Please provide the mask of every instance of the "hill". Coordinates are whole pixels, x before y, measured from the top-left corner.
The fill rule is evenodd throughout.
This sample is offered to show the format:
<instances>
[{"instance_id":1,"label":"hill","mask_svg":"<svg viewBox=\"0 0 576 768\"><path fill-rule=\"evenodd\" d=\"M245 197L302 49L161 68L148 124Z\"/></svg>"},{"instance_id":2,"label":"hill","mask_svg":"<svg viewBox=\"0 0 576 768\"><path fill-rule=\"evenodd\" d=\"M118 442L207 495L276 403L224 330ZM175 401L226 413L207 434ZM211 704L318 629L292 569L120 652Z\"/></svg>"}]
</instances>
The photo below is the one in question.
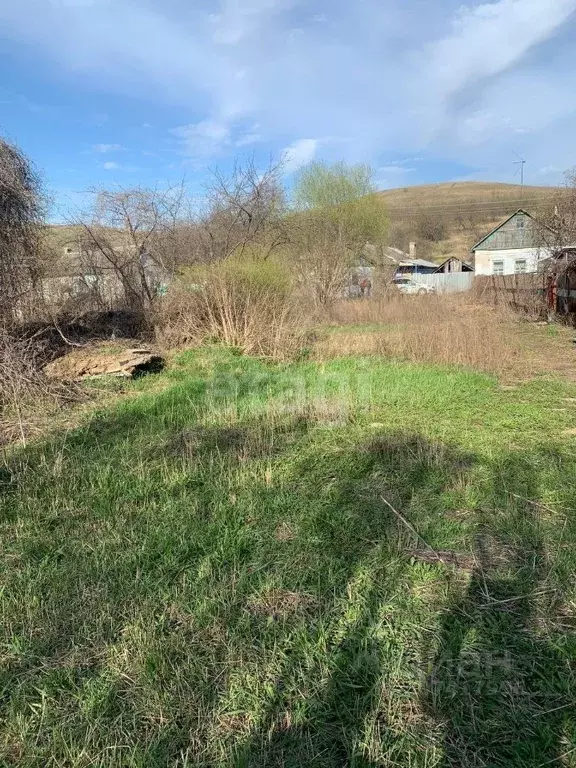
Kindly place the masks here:
<instances>
[{"instance_id":1,"label":"hill","mask_svg":"<svg viewBox=\"0 0 576 768\"><path fill-rule=\"evenodd\" d=\"M386 202L390 219L390 244L407 251L409 241L417 242L419 256L439 260L452 255L468 259L471 246L484 234L509 215L521 207L536 215L544 211L558 191L556 187L530 186L488 182L449 182L437 184L422 185L385 190L379 193Z\"/></svg>"}]
</instances>

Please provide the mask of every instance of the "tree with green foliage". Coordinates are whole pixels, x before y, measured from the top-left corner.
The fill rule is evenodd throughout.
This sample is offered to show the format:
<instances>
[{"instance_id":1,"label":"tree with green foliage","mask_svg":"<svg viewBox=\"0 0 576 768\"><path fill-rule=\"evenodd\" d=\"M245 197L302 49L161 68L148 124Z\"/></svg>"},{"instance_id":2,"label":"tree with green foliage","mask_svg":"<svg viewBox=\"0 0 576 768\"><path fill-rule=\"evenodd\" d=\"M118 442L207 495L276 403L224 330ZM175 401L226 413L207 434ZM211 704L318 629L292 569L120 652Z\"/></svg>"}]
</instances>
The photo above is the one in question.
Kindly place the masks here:
<instances>
[{"instance_id":1,"label":"tree with green foliage","mask_svg":"<svg viewBox=\"0 0 576 768\"><path fill-rule=\"evenodd\" d=\"M313 286L316 300L323 305L328 304L340 294L349 278L351 268L359 264L366 243L379 244L385 239L388 224L384 204L375 187L371 167L362 164L350 165L343 162L332 164L314 162L302 169L296 177L293 195L293 213L291 217L291 241L301 268L301 278L305 283Z\"/></svg>"}]
</instances>

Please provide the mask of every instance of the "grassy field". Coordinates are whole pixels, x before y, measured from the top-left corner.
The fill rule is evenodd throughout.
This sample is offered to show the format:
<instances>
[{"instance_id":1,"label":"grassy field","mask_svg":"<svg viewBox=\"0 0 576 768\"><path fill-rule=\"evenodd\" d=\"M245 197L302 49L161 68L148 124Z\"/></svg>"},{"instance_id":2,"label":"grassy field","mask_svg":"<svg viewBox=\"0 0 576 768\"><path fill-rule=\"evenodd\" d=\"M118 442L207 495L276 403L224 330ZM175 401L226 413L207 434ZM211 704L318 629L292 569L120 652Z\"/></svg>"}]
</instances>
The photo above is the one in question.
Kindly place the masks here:
<instances>
[{"instance_id":1,"label":"grassy field","mask_svg":"<svg viewBox=\"0 0 576 768\"><path fill-rule=\"evenodd\" d=\"M576 766L576 548L576 384L559 381L529 381L510 390L490 375L454 368L387 361L377 357L271 365L217 348L180 353L166 373L130 384L115 404L86 415L82 425L7 454L0 476L0 616L0 766L96 766L319 766Z\"/></svg>"},{"instance_id":2,"label":"grassy field","mask_svg":"<svg viewBox=\"0 0 576 768\"><path fill-rule=\"evenodd\" d=\"M380 193L391 209L399 209L404 206L413 207L426 206L436 208L454 206L470 208L479 204L498 206L504 206L503 210L507 210L506 206L514 206L519 207L524 202L540 204L553 194L556 188L543 186L536 186L490 182L447 182L425 185L416 185L385 190Z\"/></svg>"}]
</instances>

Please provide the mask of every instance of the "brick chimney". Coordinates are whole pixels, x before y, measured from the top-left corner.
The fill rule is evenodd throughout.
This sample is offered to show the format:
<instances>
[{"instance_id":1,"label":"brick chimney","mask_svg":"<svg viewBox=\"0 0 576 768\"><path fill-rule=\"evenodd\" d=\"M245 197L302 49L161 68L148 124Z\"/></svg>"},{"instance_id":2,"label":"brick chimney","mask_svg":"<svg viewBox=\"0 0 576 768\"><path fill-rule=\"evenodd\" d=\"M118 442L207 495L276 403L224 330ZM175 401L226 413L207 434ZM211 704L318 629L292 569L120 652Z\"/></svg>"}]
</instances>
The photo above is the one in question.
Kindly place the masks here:
<instances>
[{"instance_id":1,"label":"brick chimney","mask_svg":"<svg viewBox=\"0 0 576 768\"><path fill-rule=\"evenodd\" d=\"M410 242L409 245L409 253L410 259L415 259L416 257L416 243L414 242Z\"/></svg>"}]
</instances>

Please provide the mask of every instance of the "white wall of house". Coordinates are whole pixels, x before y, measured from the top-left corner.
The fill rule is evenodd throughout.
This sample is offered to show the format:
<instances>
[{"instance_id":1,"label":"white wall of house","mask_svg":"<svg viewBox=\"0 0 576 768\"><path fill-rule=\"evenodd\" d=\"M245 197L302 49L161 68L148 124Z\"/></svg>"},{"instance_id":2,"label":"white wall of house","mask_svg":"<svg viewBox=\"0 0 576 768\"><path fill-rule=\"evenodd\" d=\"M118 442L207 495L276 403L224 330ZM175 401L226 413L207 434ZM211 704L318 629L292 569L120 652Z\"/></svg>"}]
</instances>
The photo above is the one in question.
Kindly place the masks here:
<instances>
[{"instance_id":1,"label":"white wall of house","mask_svg":"<svg viewBox=\"0 0 576 768\"><path fill-rule=\"evenodd\" d=\"M541 248L528 247L522 248L492 250L479 250L474 251L475 275L493 275L497 274L510 275L524 272L533 273L537 271L538 263L542 258L546 258L548 254Z\"/></svg>"}]
</instances>

